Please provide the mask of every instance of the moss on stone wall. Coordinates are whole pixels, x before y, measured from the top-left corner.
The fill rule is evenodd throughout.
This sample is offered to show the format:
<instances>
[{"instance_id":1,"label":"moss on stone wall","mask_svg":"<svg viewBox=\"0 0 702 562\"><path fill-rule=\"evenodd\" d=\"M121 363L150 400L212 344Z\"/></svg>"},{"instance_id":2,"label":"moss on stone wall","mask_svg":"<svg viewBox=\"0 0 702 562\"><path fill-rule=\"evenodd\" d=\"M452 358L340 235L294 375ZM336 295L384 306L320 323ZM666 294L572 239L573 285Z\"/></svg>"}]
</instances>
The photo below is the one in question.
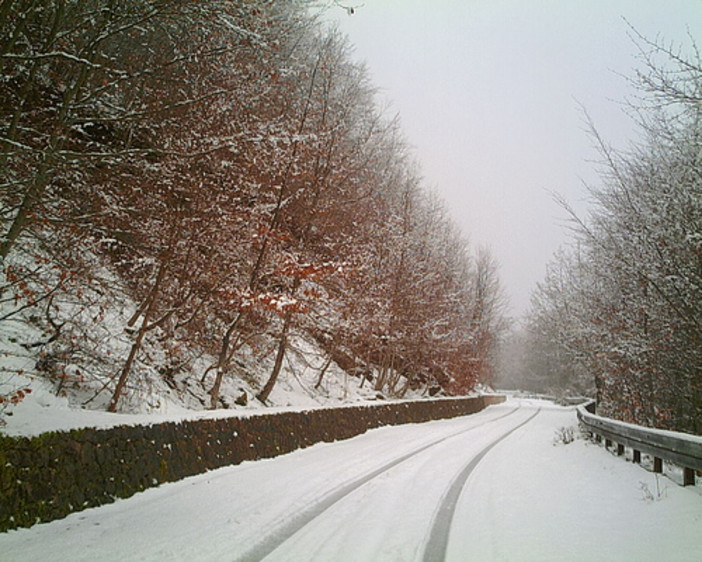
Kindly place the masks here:
<instances>
[{"instance_id":1,"label":"moss on stone wall","mask_svg":"<svg viewBox=\"0 0 702 562\"><path fill-rule=\"evenodd\" d=\"M345 439L379 426L421 422L470 414L481 410L487 405L504 401L501 395L394 403L258 415L250 417L174 422L145 426L119 426L109 429L82 429L65 432L50 432L31 438L0 437L0 531L60 518L72 512L112 502L116 498L125 498L145 489L217 468L250 460L274 457L318 442Z\"/></svg>"}]
</instances>

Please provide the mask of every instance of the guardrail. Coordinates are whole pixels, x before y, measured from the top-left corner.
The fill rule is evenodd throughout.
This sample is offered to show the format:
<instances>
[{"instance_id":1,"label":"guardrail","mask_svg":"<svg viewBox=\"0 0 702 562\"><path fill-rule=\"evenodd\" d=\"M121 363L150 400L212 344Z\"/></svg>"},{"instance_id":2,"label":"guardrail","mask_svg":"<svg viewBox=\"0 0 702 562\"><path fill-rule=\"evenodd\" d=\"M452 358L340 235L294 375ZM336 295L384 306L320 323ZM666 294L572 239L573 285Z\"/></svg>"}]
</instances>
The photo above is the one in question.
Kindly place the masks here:
<instances>
[{"instance_id":1,"label":"guardrail","mask_svg":"<svg viewBox=\"0 0 702 562\"><path fill-rule=\"evenodd\" d=\"M702 471L702 437L677 432L645 428L640 426L606 418L594 414L595 403L592 401L577 408L578 419L588 431L594 435L598 442L604 438L606 448L616 442L618 455L623 455L627 446L633 450L633 463L641 463L641 452L653 456L653 471L659 473L663 472L663 459L672 462L683 468L683 486L695 485L695 471Z\"/></svg>"}]
</instances>

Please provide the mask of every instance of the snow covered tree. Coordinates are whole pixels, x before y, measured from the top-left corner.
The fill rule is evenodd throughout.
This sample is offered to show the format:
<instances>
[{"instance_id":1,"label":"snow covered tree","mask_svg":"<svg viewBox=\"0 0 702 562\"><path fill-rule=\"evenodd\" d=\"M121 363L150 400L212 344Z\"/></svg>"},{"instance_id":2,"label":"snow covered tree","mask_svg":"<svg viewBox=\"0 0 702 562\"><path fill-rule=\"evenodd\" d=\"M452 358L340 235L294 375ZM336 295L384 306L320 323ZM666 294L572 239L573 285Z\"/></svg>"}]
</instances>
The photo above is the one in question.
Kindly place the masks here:
<instances>
[{"instance_id":1,"label":"snow covered tree","mask_svg":"<svg viewBox=\"0 0 702 562\"><path fill-rule=\"evenodd\" d=\"M643 136L629 151L614 151L594 131L603 159L602 185L591 189L593 204L590 218L584 221L572 213L575 250L558 264L536 294L534 317L535 326L565 353L566 361L590 372L596 385L600 412L644 425L699 432L702 404L700 366L700 327L702 320L702 273L700 257L702 234L702 143L702 65L698 57L687 57L665 45L638 38L645 67L635 76L644 102L636 110ZM549 321L552 333L547 335Z\"/></svg>"},{"instance_id":2,"label":"snow covered tree","mask_svg":"<svg viewBox=\"0 0 702 562\"><path fill-rule=\"evenodd\" d=\"M35 2L10 1L0 3L0 141L2 174L0 244L9 298L27 298L26 307L50 304L55 291L79 293L98 270L118 279L106 292L125 292L136 308L123 320L127 347L117 373L104 374L100 391L111 390L110 410L120 410L124 396L137 389L152 343L179 345L211 354L211 364L196 376L210 394L209 407L225 405L219 391L236 355L253 341L265 340L274 355L272 370L261 384L260 398L265 401L277 382L292 335L314 337L327 354L364 381L375 373L377 389L397 395L423 385L461 394L488 377L491 350L499 327L496 270L483 256L473 256L449 220L443 204L428 195L398 125L379 108L365 67L352 61L348 41L336 30L322 28L305 0L283 2L212 0L208 2L95 0L39 0ZM38 283L45 272L25 265L33 244L39 256L61 270L49 282Z\"/></svg>"}]
</instances>

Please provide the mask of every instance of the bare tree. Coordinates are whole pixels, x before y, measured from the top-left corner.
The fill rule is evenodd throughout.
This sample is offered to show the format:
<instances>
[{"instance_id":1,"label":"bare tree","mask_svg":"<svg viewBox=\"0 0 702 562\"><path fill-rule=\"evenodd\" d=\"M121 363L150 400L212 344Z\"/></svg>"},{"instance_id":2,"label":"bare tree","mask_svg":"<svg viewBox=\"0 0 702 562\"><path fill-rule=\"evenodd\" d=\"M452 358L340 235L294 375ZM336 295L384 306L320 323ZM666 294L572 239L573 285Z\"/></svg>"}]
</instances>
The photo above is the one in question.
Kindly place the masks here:
<instances>
[{"instance_id":1,"label":"bare tree","mask_svg":"<svg viewBox=\"0 0 702 562\"><path fill-rule=\"evenodd\" d=\"M699 432L700 406L700 345L702 272L700 258L700 233L702 229L702 179L700 161L702 66L693 44L692 57L683 56L680 50L636 36L645 66L634 78L645 104L634 108L643 132L643 139L627 152L611 150L593 127L593 135L603 159L602 185L591 188L593 209L587 222L571 212L575 249L567 259L561 258L537 294L535 320L540 332L564 352L565 362L585 367L595 379L600 410L615 417L652 426ZM546 324L553 322L550 336Z\"/></svg>"}]
</instances>

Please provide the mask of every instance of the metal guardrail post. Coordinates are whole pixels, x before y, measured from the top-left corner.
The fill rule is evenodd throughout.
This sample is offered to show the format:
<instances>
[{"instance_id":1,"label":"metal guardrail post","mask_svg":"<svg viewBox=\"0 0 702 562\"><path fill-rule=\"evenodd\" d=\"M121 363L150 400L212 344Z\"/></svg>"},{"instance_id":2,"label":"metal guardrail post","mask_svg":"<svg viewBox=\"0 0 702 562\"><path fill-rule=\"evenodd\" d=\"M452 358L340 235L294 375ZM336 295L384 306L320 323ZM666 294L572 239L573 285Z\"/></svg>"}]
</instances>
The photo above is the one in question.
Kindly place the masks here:
<instances>
[{"instance_id":1,"label":"metal guardrail post","mask_svg":"<svg viewBox=\"0 0 702 562\"><path fill-rule=\"evenodd\" d=\"M594 415L594 401L578 407L577 412L578 418L585 428L593 434L597 442L605 439L605 447L610 447L613 443L617 444L617 455L624 455L625 446L631 448L633 452L633 462L640 465L642 452L653 456L653 472L663 473L663 459L672 462L682 467L683 471L683 486L695 485L695 471L702 471L702 437L676 432L651 429Z\"/></svg>"}]
</instances>

